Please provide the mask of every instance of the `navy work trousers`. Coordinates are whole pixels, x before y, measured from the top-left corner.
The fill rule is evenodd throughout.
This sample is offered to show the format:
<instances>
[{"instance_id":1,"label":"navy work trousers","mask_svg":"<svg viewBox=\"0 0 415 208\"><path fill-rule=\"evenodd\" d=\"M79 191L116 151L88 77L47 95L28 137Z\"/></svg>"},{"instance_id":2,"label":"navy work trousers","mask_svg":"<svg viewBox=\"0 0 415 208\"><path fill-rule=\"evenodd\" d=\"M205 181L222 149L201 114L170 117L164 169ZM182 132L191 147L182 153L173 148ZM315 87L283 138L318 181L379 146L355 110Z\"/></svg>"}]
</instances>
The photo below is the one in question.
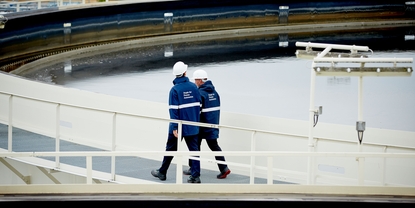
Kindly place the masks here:
<instances>
[{"instance_id":1,"label":"navy work trousers","mask_svg":"<svg viewBox=\"0 0 415 208\"><path fill-rule=\"evenodd\" d=\"M190 136L185 136L183 137L188 147L189 151L199 151L199 148L198 139L197 135L192 135ZM177 146L177 138L173 134L169 134L167 141L166 147L166 151L177 151L178 147ZM191 173L192 177L196 178L200 176L200 161L198 160L191 160L189 161L191 169ZM168 169L170 165L173 158L173 156L164 156L161 168L160 167L159 172L166 175ZM192 156L195 157L199 157L197 156ZM178 176L176 177L180 177L182 176Z\"/></svg>"},{"instance_id":2,"label":"navy work trousers","mask_svg":"<svg viewBox=\"0 0 415 208\"><path fill-rule=\"evenodd\" d=\"M218 144L217 139L205 139L207 143L207 144L211 151L222 151L219 145ZM218 162L218 167L220 172L224 172L227 168L227 165L225 164L219 164ZM215 156L215 158L217 161L221 161L225 162L225 157L223 156ZM198 147L200 150L201 144L203 139L199 137L198 140ZM191 160L189 160L189 165L191 168Z\"/></svg>"}]
</instances>

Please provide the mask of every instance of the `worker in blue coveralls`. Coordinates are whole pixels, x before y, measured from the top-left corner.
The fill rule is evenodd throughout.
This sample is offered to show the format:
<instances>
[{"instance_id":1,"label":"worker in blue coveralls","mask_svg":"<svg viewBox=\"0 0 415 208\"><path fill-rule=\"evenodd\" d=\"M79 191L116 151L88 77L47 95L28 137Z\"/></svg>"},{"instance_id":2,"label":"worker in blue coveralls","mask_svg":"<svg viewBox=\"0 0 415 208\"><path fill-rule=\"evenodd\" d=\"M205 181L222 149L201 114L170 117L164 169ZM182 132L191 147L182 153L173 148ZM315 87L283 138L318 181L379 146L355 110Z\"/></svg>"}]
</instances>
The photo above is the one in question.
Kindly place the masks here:
<instances>
[{"instance_id":1,"label":"worker in blue coveralls","mask_svg":"<svg viewBox=\"0 0 415 208\"><path fill-rule=\"evenodd\" d=\"M171 88L169 96L169 109L170 119L183 120L195 122L200 122L200 106L201 98L197 86L186 77L188 65L185 64L179 60L173 67L173 73L176 77L173 81L174 86ZM199 151L198 139L197 135L199 131L199 126L189 125L182 125L182 135L188 147L189 151ZM177 151L178 147L178 123L170 122L168 136L166 147L166 151ZM151 171L151 174L163 181L166 180L167 171L174 156L164 156L161 168ZM200 176L200 160L191 160L191 172L187 183L201 183Z\"/></svg>"},{"instance_id":2,"label":"worker in blue coveralls","mask_svg":"<svg viewBox=\"0 0 415 208\"><path fill-rule=\"evenodd\" d=\"M203 70L196 70L193 74L192 80L193 78L197 86L198 86L202 101L202 105L200 118L200 122L204 123L215 124L219 124L220 116L220 97L211 81L208 78L207 72ZM198 136L198 140L199 150L201 145L202 139L205 139L209 148L213 151L222 151L218 144L219 132L219 128L200 127ZM223 179L227 177L231 172L227 165L227 164L218 163L218 167L220 172L217 176L218 179ZM224 156L215 156L215 160L225 162ZM186 175L191 175L192 168L189 168L189 170L182 171ZM191 162L189 159L189 166L191 167Z\"/></svg>"}]
</instances>

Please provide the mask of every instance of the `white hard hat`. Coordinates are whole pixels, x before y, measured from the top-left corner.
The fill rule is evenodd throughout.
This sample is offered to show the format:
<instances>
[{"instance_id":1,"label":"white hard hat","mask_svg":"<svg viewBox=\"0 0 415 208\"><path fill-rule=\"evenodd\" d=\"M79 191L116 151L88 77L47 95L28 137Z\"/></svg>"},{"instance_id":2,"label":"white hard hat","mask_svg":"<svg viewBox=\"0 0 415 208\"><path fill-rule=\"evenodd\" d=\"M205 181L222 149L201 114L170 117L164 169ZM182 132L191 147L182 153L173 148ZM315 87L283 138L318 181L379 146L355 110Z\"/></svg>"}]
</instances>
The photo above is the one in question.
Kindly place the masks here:
<instances>
[{"instance_id":1,"label":"white hard hat","mask_svg":"<svg viewBox=\"0 0 415 208\"><path fill-rule=\"evenodd\" d=\"M187 69L188 65L184 64L183 62L179 61L178 63L177 61L173 67L173 75L177 76L182 74L187 71Z\"/></svg>"},{"instance_id":2,"label":"white hard hat","mask_svg":"<svg viewBox=\"0 0 415 208\"><path fill-rule=\"evenodd\" d=\"M201 69L197 70L193 73L193 77L191 78L196 79L207 79L208 77L207 72L203 70L199 70Z\"/></svg>"}]
</instances>

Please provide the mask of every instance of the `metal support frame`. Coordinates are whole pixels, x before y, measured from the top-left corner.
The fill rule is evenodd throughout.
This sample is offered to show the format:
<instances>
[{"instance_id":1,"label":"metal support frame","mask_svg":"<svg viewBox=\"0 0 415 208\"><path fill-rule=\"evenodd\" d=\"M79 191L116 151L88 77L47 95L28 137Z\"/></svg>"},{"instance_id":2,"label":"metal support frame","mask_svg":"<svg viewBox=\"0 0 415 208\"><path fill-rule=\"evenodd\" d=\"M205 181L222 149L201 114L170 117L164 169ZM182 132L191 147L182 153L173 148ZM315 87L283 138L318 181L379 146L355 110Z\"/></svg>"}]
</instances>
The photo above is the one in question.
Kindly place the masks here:
<instances>
[{"instance_id":1,"label":"metal support frame","mask_svg":"<svg viewBox=\"0 0 415 208\"><path fill-rule=\"evenodd\" d=\"M365 46L346 45L298 42L296 44L297 47L306 47L306 50L297 50L296 54L298 58L312 58L313 60L311 70L309 121L309 127L308 146L309 152L314 152L313 133L315 109L314 110L315 84L315 80L317 75L334 76L359 76L358 97L358 122L363 122L363 76L410 76L413 70L411 66L405 67L398 67L396 63L412 63L414 58L368 58L365 55L359 54L359 51L371 51L369 47ZM314 158L308 157L308 171L307 184L313 184L314 166ZM359 185L364 185L364 158L357 158L359 169L359 177L358 181ZM392 67L365 67L365 63L392 63ZM339 63L356 63L361 65L357 67L340 67L335 65ZM351 53L330 53L331 49L344 50L349 50ZM362 142L359 137L358 146L359 153L362 151ZM316 52L311 49L314 48L324 48L323 52ZM330 67L325 66L319 67L316 65L321 63L330 64ZM363 138L363 132L357 132L362 134Z\"/></svg>"},{"instance_id":2,"label":"metal support frame","mask_svg":"<svg viewBox=\"0 0 415 208\"><path fill-rule=\"evenodd\" d=\"M250 174L250 184L254 184L255 176L255 156L251 156ZM255 139L256 131L253 131L251 135L251 151L254 152L255 152L256 148L256 144Z\"/></svg>"},{"instance_id":3,"label":"metal support frame","mask_svg":"<svg viewBox=\"0 0 415 208\"><path fill-rule=\"evenodd\" d=\"M53 182L56 184L61 184L61 182L52 175L50 171L49 173L45 168L41 167L37 167L39 170Z\"/></svg>"},{"instance_id":4,"label":"metal support frame","mask_svg":"<svg viewBox=\"0 0 415 208\"><path fill-rule=\"evenodd\" d=\"M13 127L13 97L11 94L9 97L9 107L8 130L8 151L11 152L12 152L12 143Z\"/></svg>"},{"instance_id":5,"label":"metal support frame","mask_svg":"<svg viewBox=\"0 0 415 208\"><path fill-rule=\"evenodd\" d=\"M21 173L9 163L3 158L0 157L0 162L2 163L16 175L24 182L27 184L30 184L31 183L30 178L30 176L25 176Z\"/></svg>"},{"instance_id":6,"label":"metal support frame","mask_svg":"<svg viewBox=\"0 0 415 208\"><path fill-rule=\"evenodd\" d=\"M55 138L56 136L55 145L55 151L58 152L60 151L60 104L57 104L56 109L56 122L55 122L56 127ZM55 157L56 168L59 169L60 167L60 157L58 156Z\"/></svg>"},{"instance_id":7,"label":"metal support frame","mask_svg":"<svg viewBox=\"0 0 415 208\"><path fill-rule=\"evenodd\" d=\"M112 142L111 149L112 151L116 151L116 125L117 125L116 121L117 113L113 113L112 130ZM116 176L115 169L116 168L115 163L116 160L115 156L111 156L111 180L114 181L116 180Z\"/></svg>"}]
</instances>

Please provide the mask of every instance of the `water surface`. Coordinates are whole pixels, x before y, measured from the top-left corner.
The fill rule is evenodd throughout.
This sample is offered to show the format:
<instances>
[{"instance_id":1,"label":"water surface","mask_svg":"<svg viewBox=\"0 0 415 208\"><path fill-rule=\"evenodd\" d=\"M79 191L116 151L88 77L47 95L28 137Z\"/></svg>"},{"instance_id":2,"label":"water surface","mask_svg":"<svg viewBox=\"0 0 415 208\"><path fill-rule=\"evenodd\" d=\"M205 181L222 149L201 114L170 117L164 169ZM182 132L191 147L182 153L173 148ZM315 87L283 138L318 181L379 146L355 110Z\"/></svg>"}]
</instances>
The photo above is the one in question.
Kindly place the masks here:
<instances>
[{"instance_id":1,"label":"water surface","mask_svg":"<svg viewBox=\"0 0 415 208\"><path fill-rule=\"evenodd\" d=\"M179 60L189 64L188 74L190 78L195 69L205 69L221 97L223 111L302 120L308 120L310 97L310 80L311 60L299 59L295 56L295 49L304 49L295 47L296 41L344 44L351 44L369 46L374 53L364 53L370 57L392 57L415 58L414 40L404 40L407 29L398 29L392 31L386 30L365 32L359 31L346 33L342 32L326 34L291 35L277 34L255 37L245 37L198 42L184 43L116 51L95 56L72 60L66 60L57 65L45 67L24 76L37 80L49 82L63 86L118 96L167 103L169 90L172 86L173 75L171 69L174 63ZM408 77L363 77L363 119L366 123L366 127L411 131L415 131L415 79L413 75ZM319 117L319 122L354 125L358 118L358 77L316 77L315 106L323 106L323 115ZM289 47L282 47L287 43Z\"/></svg>"}]
</instances>

